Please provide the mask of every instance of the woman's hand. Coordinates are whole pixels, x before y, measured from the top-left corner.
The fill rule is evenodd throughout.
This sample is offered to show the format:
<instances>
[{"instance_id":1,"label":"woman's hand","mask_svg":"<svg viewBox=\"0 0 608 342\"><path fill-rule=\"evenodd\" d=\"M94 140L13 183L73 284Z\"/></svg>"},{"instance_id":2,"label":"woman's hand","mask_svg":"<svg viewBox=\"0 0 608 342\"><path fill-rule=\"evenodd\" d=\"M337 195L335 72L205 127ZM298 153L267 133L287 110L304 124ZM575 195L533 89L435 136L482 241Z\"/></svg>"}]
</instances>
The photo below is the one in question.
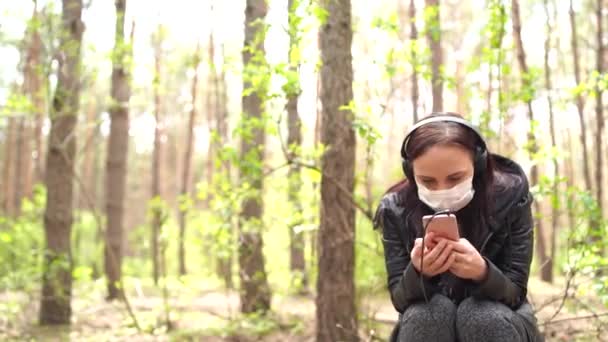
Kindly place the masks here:
<instances>
[{"instance_id":1,"label":"woman's hand","mask_svg":"<svg viewBox=\"0 0 608 342\"><path fill-rule=\"evenodd\" d=\"M450 242L453 248L453 254L455 255L455 259L448 270L459 278L475 280L479 282L484 279L487 273L487 265L484 259L472 244L466 239L462 238L457 242Z\"/></svg>"},{"instance_id":2,"label":"woman's hand","mask_svg":"<svg viewBox=\"0 0 608 342\"><path fill-rule=\"evenodd\" d=\"M422 238L417 238L415 241L414 247L411 252L411 261L416 270L428 277L432 277L445 272L452 266L455 260L456 256L452 251L455 243L450 243L450 241L446 239L442 239L431 249L422 246ZM421 257L424 252L424 258Z\"/></svg>"}]
</instances>

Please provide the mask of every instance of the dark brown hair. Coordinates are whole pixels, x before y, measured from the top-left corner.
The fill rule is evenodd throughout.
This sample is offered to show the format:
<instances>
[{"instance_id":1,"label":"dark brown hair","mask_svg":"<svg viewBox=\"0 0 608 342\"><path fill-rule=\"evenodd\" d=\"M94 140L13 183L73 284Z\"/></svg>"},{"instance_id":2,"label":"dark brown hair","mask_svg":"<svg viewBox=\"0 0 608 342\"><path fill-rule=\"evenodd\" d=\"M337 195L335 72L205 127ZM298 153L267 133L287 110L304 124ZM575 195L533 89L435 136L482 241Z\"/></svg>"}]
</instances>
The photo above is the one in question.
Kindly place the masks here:
<instances>
[{"instance_id":1,"label":"dark brown hair","mask_svg":"<svg viewBox=\"0 0 608 342\"><path fill-rule=\"evenodd\" d=\"M473 183L475 194L471 202L458 213L459 224L464 228L463 235L478 248L491 217L493 200L492 191L494 180L495 165L491 155L488 150L484 170L475 169ZM486 145L473 130L461 124L447 121L440 121L426 124L416 129L410 137L405 152L411 162L423 154L433 146L442 145L456 145L464 148L470 152L473 158L478 147ZM418 197L418 189L414 179L405 179L388 189L386 193L397 192L400 206L404 207L410 221L410 227L416 227L417 236L421 236L422 226L422 215L431 214L432 210L422 203ZM439 114L432 114L423 119L439 115L447 115L462 118L459 114L451 113L443 113Z\"/></svg>"}]
</instances>

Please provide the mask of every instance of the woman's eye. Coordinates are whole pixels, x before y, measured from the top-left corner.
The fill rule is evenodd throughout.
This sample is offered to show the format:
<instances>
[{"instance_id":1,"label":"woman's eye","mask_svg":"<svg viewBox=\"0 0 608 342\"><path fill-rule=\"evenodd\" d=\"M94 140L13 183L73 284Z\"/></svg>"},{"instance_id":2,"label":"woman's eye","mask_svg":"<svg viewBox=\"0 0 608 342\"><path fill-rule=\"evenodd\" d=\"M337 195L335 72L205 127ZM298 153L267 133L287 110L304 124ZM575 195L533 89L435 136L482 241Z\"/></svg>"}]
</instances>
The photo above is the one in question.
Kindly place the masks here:
<instances>
[{"instance_id":1,"label":"woman's eye","mask_svg":"<svg viewBox=\"0 0 608 342\"><path fill-rule=\"evenodd\" d=\"M454 178L449 180L452 181L450 182L456 183L461 181L461 178Z\"/></svg>"}]
</instances>

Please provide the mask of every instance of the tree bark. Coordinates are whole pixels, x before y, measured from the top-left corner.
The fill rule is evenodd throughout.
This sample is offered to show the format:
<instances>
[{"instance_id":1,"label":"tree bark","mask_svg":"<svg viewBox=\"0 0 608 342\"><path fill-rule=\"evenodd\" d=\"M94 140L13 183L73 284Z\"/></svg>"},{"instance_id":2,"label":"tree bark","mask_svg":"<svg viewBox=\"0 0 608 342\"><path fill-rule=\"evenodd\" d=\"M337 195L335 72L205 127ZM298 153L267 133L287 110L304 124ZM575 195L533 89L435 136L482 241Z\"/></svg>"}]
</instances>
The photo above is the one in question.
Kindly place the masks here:
<instances>
[{"instance_id":1,"label":"tree bark","mask_svg":"<svg viewBox=\"0 0 608 342\"><path fill-rule=\"evenodd\" d=\"M417 52L413 46L411 50L410 55L412 67L412 92L411 96L413 115L413 121L414 123L418 121L418 101L419 97L418 78L418 73ZM414 0L410 0L409 9L410 31L410 42L417 42L418 38L418 32L416 24L416 9Z\"/></svg>"},{"instance_id":2,"label":"tree bark","mask_svg":"<svg viewBox=\"0 0 608 342\"><path fill-rule=\"evenodd\" d=\"M549 55L551 47L552 32L553 28L551 21L551 16L549 10L548 0L543 0L546 18L546 35L544 45L544 66L545 86L547 93L547 99L550 121L550 134L552 147L558 148L556 137L555 121L553 105L552 90L551 69L549 63ZM552 161L554 169L554 177L552 187L552 197L551 244L550 256L546 266L549 270L548 274L549 276L548 281L553 283L553 272L556 254L556 250L560 208L560 201L559 184L560 170L559 163L556 157L552 157Z\"/></svg>"},{"instance_id":3,"label":"tree bark","mask_svg":"<svg viewBox=\"0 0 608 342\"><path fill-rule=\"evenodd\" d=\"M85 144L81 150L83 155L82 166L82 176L83 180L86 184L86 190L89 194L95 207L97 207L97 192L96 163L99 141L99 127L96 122L97 118L97 105L95 99L93 99L89 102L88 106L85 132L87 132ZM88 207L88 204L85 196L79 196L78 201L77 200L79 208L84 209L93 209Z\"/></svg>"},{"instance_id":4,"label":"tree bark","mask_svg":"<svg viewBox=\"0 0 608 342\"><path fill-rule=\"evenodd\" d=\"M355 208L348 196L340 191L339 186L354 194L354 177L356 141L352 124L353 112L341 108L353 101L353 76L351 48L352 44L351 4L349 0L324 1L328 15L320 34L320 48L322 64L321 73L321 100L322 104L321 143L329 147L322 156L321 201L320 218L321 222L318 236L319 250L316 309L316 319L317 325L316 340L321 342L354 340L358 330L355 300L354 267L355 263L354 245L355 237Z\"/></svg>"},{"instance_id":5,"label":"tree bark","mask_svg":"<svg viewBox=\"0 0 608 342\"><path fill-rule=\"evenodd\" d=\"M31 136L29 127L29 123L26 117L20 117L18 121L15 157L15 177L13 182L14 188L14 204L15 216L19 216L21 212L21 205L23 198L30 197L32 189L31 186L31 157L30 138Z\"/></svg>"},{"instance_id":6,"label":"tree bark","mask_svg":"<svg viewBox=\"0 0 608 342\"><path fill-rule=\"evenodd\" d=\"M226 141L228 137L226 125L227 125L227 111L225 107L225 100L226 93L223 67L221 73L221 80L216 65L216 53L214 35L213 30L210 30L208 56L210 68L208 80L208 84L212 86L207 93L207 120L210 137L213 135L214 127L213 125L215 120L215 133L218 134L221 141L210 139L209 143L207 163L207 183L213 188L213 176L215 172L220 174L223 172L215 169L213 160L214 156ZM223 281L226 289L231 289L235 287L232 280L232 267L233 253L229 247L221 252L217 259L216 272ZM222 168L227 178L229 176L229 167L227 168L228 161L222 161ZM228 224L227 226L229 236L228 241L232 241L233 235L232 224ZM211 194L208 194L207 201L207 205L210 205L211 198Z\"/></svg>"},{"instance_id":7,"label":"tree bark","mask_svg":"<svg viewBox=\"0 0 608 342\"><path fill-rule=\"evenodd\" d=\"M43 268L41 301L39 315L40 325L69 324L71 315L72 272L72 259L70 241L73 214L72 210L73 188L72 180L76 147L76 138L75 131L79 106L81 45L84 25L81 20L82 8L82 0L63 0L62 21L62 34L60 38L61 49L64 53L59 57L58 66L57 85L53 102L46 168L47 172L46 183L47 191L44 224L46 244Z\"/></svg>"},{"instance_id":8,"label":"tree bark","mask_svg":"<svg viewBox=\"0 0 608 342\"><path fill-rule=\"evenodd\" d=\"M246 183L250 184L252 193L243 200L239 224L239 258L241 289L241 309L242 313L266 312L270 309L271 294L265 269L265 264L263 252L263 239L261 230L263 213L263 168L265 141L265 120L263 116L264 103L260 96L267 89L256 89L251 93L242 97L243 115L243 124L248 132L242 137L240 156L241 163L240 174L240 184ZM259 39L260 30L264 30L263 24L267 11L266 0L247 0L245 15L245 35L243 55L243 62L245 68L258 66L253 63L259 62L252 60L253 54L264 54L263 40ZM251 81L245 78L243 88L248 89L252 87Z\"/></svg>"},{"instance_id":9,"label":"tree bark","mask_svg":"<svg viewBox=\"0 0 608 342\"><path fill-rule=\"evenodd\" d=\"M571 131L569 128L567 131L567 139L564 147L562 148L565 150L569 148L570 157L567 160L566 169L567 167L567 182L568 190L565 197L567 205L568 222L568 226L570 230L575 229L576 221L574 209L574 196L571 195L571 191L575 186L574 180L575 180L574 153L574 142L572 138Z\"/></svg>"},{"instance_id":10,"label":"tree bark","mask_svg":"<svg viewBox=\"0 0 608 342\"><path fill-rule=\"evenodd\" d=\"M308 285L308 281L305 266L304 245L305 247L304 233L295 231L297 227L302 224L302 212L303 210L300 197L300 191L302 187L302 179L301 170L299 165L291 164L288 173L288 200L291 205L292 211L296 219L291 222L288 227L290 239L290 269L294 278L297 282L296 290L300 293L304 293ZM300 91L300 86L299 82L287 94L288 134L287 141L290 153L290 159L297 158L297 151L301 150L302 140L302 134L301 129L302 123L298 111L298 102ZM288 7L290 42L289 60L290 71L294 73L298 73L300 61L293 60L291 50L298 47L299 43L299 31L300 29L294 19L295 13L297 9L294 5L294 0L288 0Z\"/></svg>"},{"instance_id":11,"label":"tree bark","mask_svg":"<svg viewBox=\"0 0 608 342\"><path fill-rule=\"evenodd\" d=\"M521 74L522 87L527 88L531 87L529 78L527 77L528 71L528 67L526 61L526 56L521 36L521 22L520 17L519 4L517 0L512 0L512 14L513 38L515 42L517 54L517 58ZM545 236L543 226L543 221L537 217L535 220L538 259L541 266L541 279L548 282L552 279L551 268L546 266L550 263L547 256L547 250ZM528 118L530 122L530 129L528 133L528 152L532 160L538 151L538 144L533 130L534 122L534 115L532 107L532 98L525 99L528 109ZM531 185L538 184L539 177L538 166L534 163L531 169ZM541 209L540 202L535 200L534 205L536 213L540 215Z\"/></svg>"},{"instance_id":12,"label":"tree bark","mask_svg":"<svg viewBox=\"0 0 608 342\"><path fill-rule=\"evenodd\" d=\"M110 109L111 122L106 163L106 206L107 224L105 240L104 261L108 293L106 299L109 300L120 299L122 291L121 280L121 270L123 249L124 221L124 203L126 187L126 178L128 166L129 124L129 103L131 91L129 78L130 66L127 64L131 54L128 45L133 41L126 43L124 29L127 0L115 0L116 15L115 30L115 43L113 57L113 64L111 90L112 103Z\"/></svg>"},{"instance_id":13,"label":"tree bark","mask_svg":"<svg viewBox=\"0 0 608 342\"><path fill-rule=\"evenodd\" d=\"M596 83L595 110L596 119L595 146L596 156L595 179L596 195L599 211L596 226L597 228L598 240L602 238L603 234L601 230L601 225L603 214L603 171L604 167L603 162L604 153L603 136L604 127L603 106L603 91L599 81ZM603 40L603 0L598 0L596 11L596 39L597 45L596 54L596 68L599 75L603 75L604 71L604 54L605 48Z\"/></svg>"},{"instance_id":14,"label":"tree bark","mask_svg":"<svg viewBox=\"0 0 608 342\"><path fill-rule=\"evenodd\" d=\"M208 147L207 156L205 163L207 181L208 187L211 187L213 183L214 163L213 157L216 152L216 148L217 143L212 139L213 133L213 127L214 115L217 119L218 97L218 81L217 72L214 60L215 54L215 46L213 32L210 31L208 52L209 64L210 68L209 69L208 84L213 85L213 90L207 92L206 101L206 105L208 133L210 138ZM209 209L212 198L212 194L208 192L206 200L205 198L206 205Z\"/></svg>"},{"instance_id":15,"label":"tree bark","mask_svg":"<svg viewBox=\"0 0 608 342\"><path fill-rule=\"evenodd\" d=\"M198 88L198 70L201 58L200 45L197 45L193 63L194 73L191 90L191 106L186 133L186 141L183 162L181 190L180 189L181 197L179 207L179 227L178 256L179 276L187 274L185 251L185 240L188 208L185 203L187 202L190 195L191 175L191 168L193 151L194 135L194 128L196 120L197 110L196 104Z\"/></svg>"},{"instance_id":16,"label":"tree bark","mask_svg":"<svg viewBox=\"0 0 608 342\"><path fill-rule=\"evenodd\" d=\"M152 163L151 206L152 221L151 224L151 243L152 249L153 275L154 284L157 285L160 273L159 246L159 238L162 222L162 215L160 206L161 191L160 180L162 153L161 136L162 132L161 113L161 63L162 51L163 27L159 26L155 40L155 77L153 90L154 96L154 115L155 119L153 153Z\"/></svg>"},{"instance_id":17,"label":"tree bark","mask_svg":"<svg viewBox=\"0 0 608 342\"><path fill-rule=\"evenodd\" d=\"M582 147L583 171L585 183L585 189L591 191L592 188L591 173L589 165L589 157L587 141L587 130L584 112L585 102L582 95L580 93L576 95L576 105L579 117L580 131L581 129L580 139ZM571 45L573 60L575 82L577 86L581 84L580 53L579 55L577 30L575 14L573 7L573 1L570 0L569 14L571 33Z\"/></svg>"},{"instance_id":18,"label":"tree bark","mask_svg":"<svg viewBox=\"0 0 608 342\"><path fill-rule=\"evenodd\" d=\"M220 144L224 145L229 143L229 134L228 125L229 117L228 106L227 87L224 68L220 68L219 77L215 77L216 83L214 87L215 95L216 128L221 140ZM233 289L234 285L232 268L234 256L233 249L229 247L219 259L219 273L224 282L226 289ZM223 160L221 170L228 181L231 181L231 169L229 160ZM234 228L238 224L234 224L234 218L230 217L228 228L229 241L234 241ZM225 60L223 48L222 50L222 60Z\"/></svg>"},{"instance_id":19,"label":"tree bark","mask_svg":"<svg viewBox=\"0 0 608 342\"><path fill-rule=\"evenodd\" d=\"M3 177L3 210L5 214L10 217L13 217L15 213L14 201L14 197L15 159L16 132L17 126L15 117L8 117L6 144L5 145Z\"/></svg>"},{"instance_id":20,"label":"tree bark","mask_svg":"<svg viewBox=\"0 0 608 342\"><path fill-rule=\"evenodd\" d=\"M431 79L433 103L432 110L434 112L441 112L443 109L443 78L442 71L443 55L441 45L440 5L439 0L425 0L426 7L425 10L429 14L426 21L426 32L431 52Z\"/></svg>"}]
</instances>

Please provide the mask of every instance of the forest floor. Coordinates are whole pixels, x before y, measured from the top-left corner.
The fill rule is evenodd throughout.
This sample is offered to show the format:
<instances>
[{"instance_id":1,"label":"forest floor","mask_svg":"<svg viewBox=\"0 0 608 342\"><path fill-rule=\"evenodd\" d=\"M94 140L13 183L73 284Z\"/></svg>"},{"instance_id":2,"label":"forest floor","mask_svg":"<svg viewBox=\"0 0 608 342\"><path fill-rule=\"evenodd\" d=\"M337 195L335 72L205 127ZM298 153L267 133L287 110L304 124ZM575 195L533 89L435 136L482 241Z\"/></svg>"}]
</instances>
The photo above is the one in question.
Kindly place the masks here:
<instances>
[{"instance_id":1,"label":"forest floor","mask_svg":"<svg viewBox=\"0 0 608 342\"><path fill-rule=\"evenodd\" d=\"M238 295L234 292L199 288L195 290L191 287L185 288L172 284L168 304L171 330L167 331L165 306L162 293L150 286L135 285L128 296L142 332L137 331L122 302L105 302L101 296L102 291L94 291L90 288L80 288L75 290L73 302L73 322L71 327L45 328L36 325L37 301L25 294L0 294L0 311L0 341L202 341L217 342L224 341L239 342L262 341L274 342L283 341L305 342L314 341L315 308L313 296L274 296L272 305L273 311L269 318L244 318L238 314L239 304ZM569 299L549 325L541 325L541 329L547 332L547 341L587 341L608 340L606 333L595 328L606 309L596 302L577 295L577 312L572 311L573 300ZM359 334L364 341L386 341L397 316L388 298L382 294L362 299L360 306ZM530 298L536 308L539 322L546 322L554 315L562 303L564 287L544 283L532 278L529 285ZM13 303L13 312L7 303ZM583 319L570 319L574 317L588 317Z\"/></svg>"}]
</instances>

